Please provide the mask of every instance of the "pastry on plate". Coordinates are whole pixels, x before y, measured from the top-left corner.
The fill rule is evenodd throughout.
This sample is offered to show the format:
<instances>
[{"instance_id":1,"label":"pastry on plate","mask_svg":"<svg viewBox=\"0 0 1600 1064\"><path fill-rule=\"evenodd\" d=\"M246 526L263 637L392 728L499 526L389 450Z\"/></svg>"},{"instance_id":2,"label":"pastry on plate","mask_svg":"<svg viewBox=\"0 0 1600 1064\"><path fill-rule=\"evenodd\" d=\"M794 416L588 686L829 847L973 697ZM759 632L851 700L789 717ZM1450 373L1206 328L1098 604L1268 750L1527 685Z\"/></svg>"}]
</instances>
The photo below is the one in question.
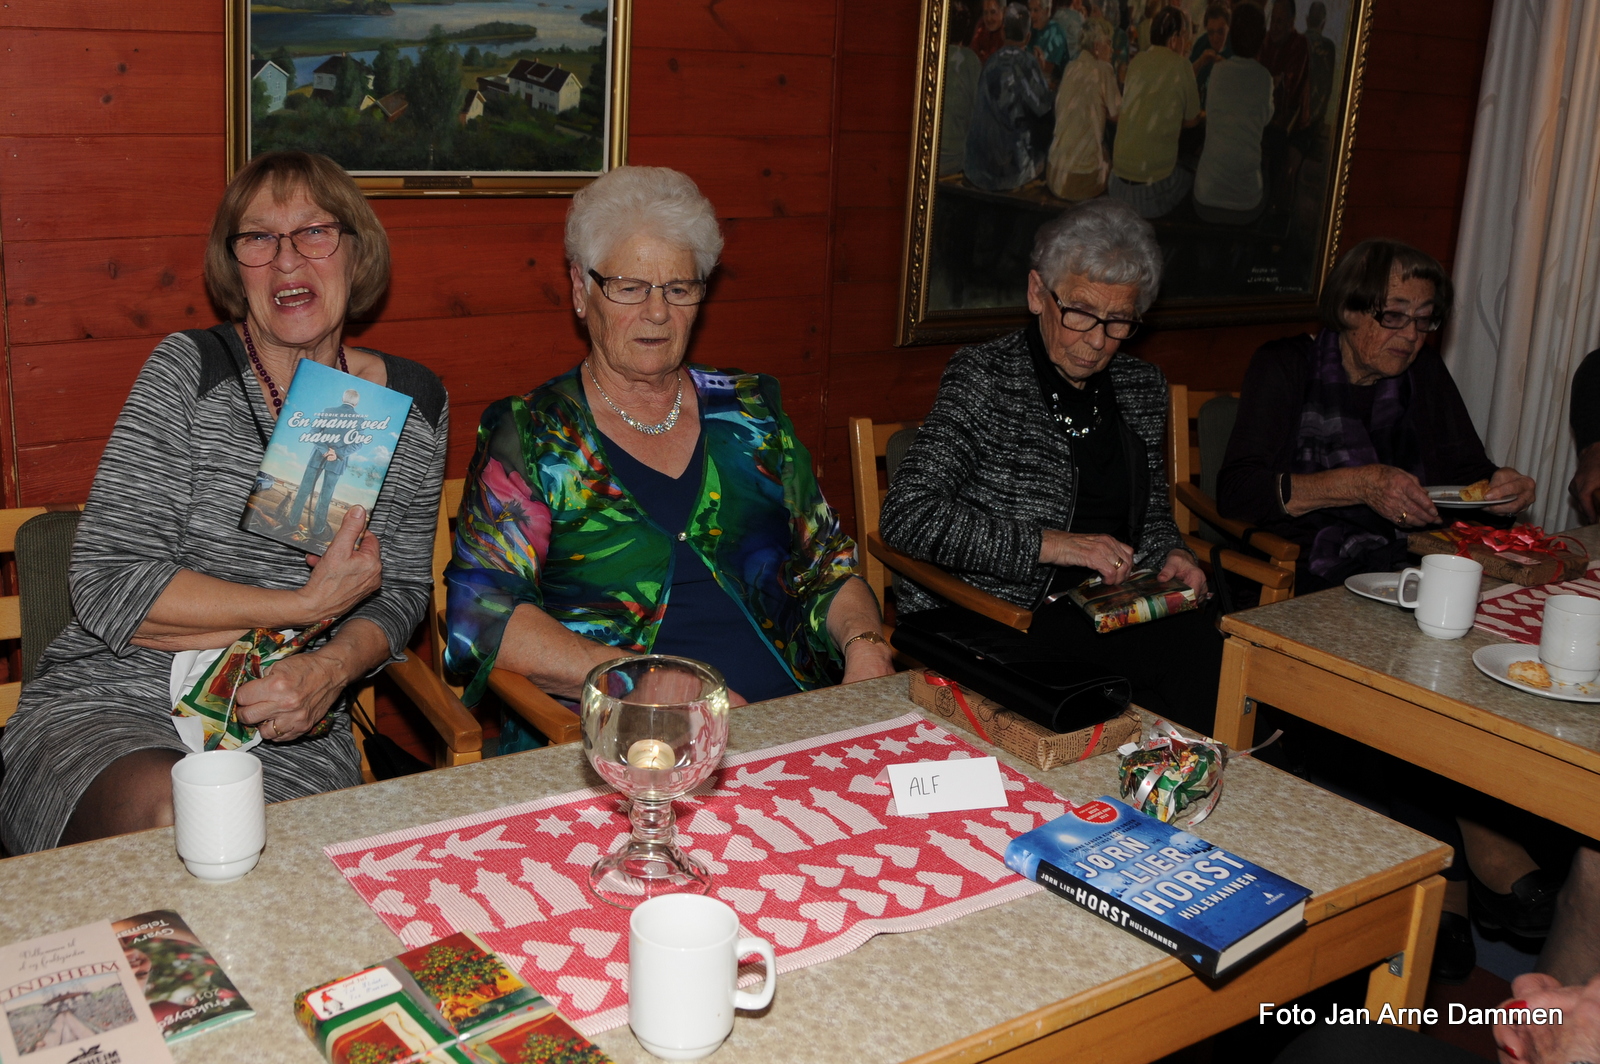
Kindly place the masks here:
<instances>
[{"instance_id":1,"label":"pastry on plate","mask_svg":"<svg viewBox=\"0 0 1600 1064\"><path fill-rule=\"evenodd\" d=\"M1461 488L1459 494L1460 499L1465 502L1478 502L1485 501L1488 497L1490 481L1485 478L1474 483Z\"/></svg>"},{"instance_id":2,"label":"pastry on plate","mask_svg":"<svg viewBox=\"0 0 1600 1064\"><path fill-rule=\"evenodd\" d=\"M1540 661L1520 661L1512 663L1508 669L1508 678L1526 685L1542 689L1549 689L1553 684L1546 668Z\"/></svg>"}]
</instances>

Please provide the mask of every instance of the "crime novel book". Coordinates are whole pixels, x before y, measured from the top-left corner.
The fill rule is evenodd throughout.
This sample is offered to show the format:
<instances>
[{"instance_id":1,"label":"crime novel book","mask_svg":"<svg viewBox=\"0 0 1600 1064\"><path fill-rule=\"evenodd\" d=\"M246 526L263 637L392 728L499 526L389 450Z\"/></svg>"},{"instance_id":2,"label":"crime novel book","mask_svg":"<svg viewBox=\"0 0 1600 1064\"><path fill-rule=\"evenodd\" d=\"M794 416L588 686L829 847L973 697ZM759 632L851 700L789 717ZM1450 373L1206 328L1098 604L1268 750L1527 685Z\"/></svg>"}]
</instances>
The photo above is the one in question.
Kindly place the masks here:
<instances>
[{"instance_id":1,"label":"crime novel book","mask_svg":"<svg viewBox=\"0 0 1600 1064\"><path fill-rule=\"evenodd\" d=\"M167 1043L174 1043L211 1029L254 1017L254 1012L202 942L175 911L152 911L114 922L112 926L137 979L143 987L145 999Z\"/></svg>"},{"instance_id":2,"label":"crime novel book","mask_svg":"<svg viewBox=\"0 0 1600 1064\"><path fill-rule=\"evenodd\" d=\"M370 514L376 502L411 407L411 397L308 359L301 360L293 377L240 524L242 528L312 554L322 554L338 532L348 511L359 504Z\"/></svg>"},{"instance_id":3,"label":"crime novel book","mask_svg":"<svg viewBox=\"0 0 1600 1064\"><path fill-rule=\"evenodd\" d=\"M0 948L0 1009L6 1021L0 1029L0 1063L18 1064L171 1064L170 1053L144 996L142 987L108 920Z\"/></svg>"},{"instance_id":4,"label":"crime novel book","mask_svg":"<svg viewBox=\"0 0 1600 1064\"><path fill-rule=\"evenodd\" d=\"M1104 797L1073 808L1062 816L1011 841L1005 855L1005 865L1095 915L1176 956L1202 976L1214 979L1301 928L1308 889L1189 833L1145 815L1112 798Z\"/></svg>"},{"instance_id":5,"label":"crime novel book","mask_svg":"<svg viewBox=\"0 0 1600 1064\"><path fill-rule=\"evenodd\" d=\"M515 975L483 942L470 932L459 932L344 978L303 992L295 997L296 1018L329 1064L379 1064L386 1061L405 1061L414 1064L609 1064L609 1059L565 1021L546 998Z\"/></svg>"}]
</instances>

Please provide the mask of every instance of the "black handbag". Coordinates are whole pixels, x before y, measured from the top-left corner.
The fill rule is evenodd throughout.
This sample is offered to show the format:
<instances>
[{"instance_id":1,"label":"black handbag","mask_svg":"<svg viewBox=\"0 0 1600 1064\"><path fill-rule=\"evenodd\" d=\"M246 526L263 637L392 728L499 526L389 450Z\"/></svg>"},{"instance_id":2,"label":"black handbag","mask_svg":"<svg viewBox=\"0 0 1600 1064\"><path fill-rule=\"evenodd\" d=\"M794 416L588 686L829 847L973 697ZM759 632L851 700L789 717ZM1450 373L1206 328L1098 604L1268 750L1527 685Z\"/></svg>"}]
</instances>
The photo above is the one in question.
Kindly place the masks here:
<instances>
[{"instance_id":1,"label":"black handbag","mask_svg":"<svg viewBox=\"0 0 1600 1064\"><path fill-rule=\"evenodd\" d=\"M891 638L891 645L935 670L1028 719L1060 733L1089 728L1121 714L1131 701L1131 685L1128 678L1108 673L1101 665L1062 653L1060 649L1010 627L960 607L950 606L902 614Z\"/></svg>"}]
</instances>

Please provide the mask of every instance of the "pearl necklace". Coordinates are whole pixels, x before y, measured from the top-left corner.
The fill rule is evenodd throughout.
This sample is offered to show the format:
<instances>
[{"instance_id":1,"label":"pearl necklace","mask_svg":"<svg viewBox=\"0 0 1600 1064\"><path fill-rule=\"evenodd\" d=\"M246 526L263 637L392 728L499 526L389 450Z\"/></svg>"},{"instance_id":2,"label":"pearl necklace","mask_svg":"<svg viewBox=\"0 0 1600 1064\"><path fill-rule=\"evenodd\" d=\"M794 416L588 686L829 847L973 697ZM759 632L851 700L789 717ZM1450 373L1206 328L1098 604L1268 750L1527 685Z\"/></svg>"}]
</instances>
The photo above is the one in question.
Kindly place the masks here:
<instances>
[{"instance_id":1,"label":"pearl necklace","mask_svg":"<svg viewBox=\"0 0 1600 1064\"><path fill-rule=\"evenodd\" d=\"M251 336L247 321L242 326L244 341L248 355L255 369L267 387L275 413L280 413L283 404L283 400L276 385L258 355ZM338 348L338 361L340 370L345 373L349 372L344 349L341 342Z\"/></svg>"},{"instance_id":2,"label":"pearl necklace","mask_svg":"<svg viewBox=\"0 0 1600 1064\"><path fill-rule=\"evenodd\" d=\"M629 415L613 400L599 383L587 358L584 363L592 382L608 406L621 417L628 426L646 435L655 436L665 434L675 426L681 413L683 390L681 369L677 373L677 391L673 407L665 419L655 424L646 424Z\"/></svg>"}]
</instances>

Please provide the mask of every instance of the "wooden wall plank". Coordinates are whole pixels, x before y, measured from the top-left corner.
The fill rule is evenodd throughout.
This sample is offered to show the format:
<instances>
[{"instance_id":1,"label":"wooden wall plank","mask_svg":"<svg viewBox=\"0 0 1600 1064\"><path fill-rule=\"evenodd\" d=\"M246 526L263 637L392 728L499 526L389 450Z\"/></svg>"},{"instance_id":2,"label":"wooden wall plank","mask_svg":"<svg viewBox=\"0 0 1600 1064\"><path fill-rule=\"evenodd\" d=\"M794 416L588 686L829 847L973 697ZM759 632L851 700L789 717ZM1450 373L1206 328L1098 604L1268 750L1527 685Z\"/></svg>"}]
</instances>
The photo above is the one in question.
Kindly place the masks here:
<instances>
[{"instance_id":1,"label":"wooden wall plank","mask_svg":"<svg viewBox=\"0 0 1600 1064\"><path fill-rule=\"evenodd\" d=\"M890 350L895 344L895 308L898 304L899 292L898 280L835 284L833 288L834 309L831 347L832 353L837 355Z\"/></svg>"},{"instance_id":2,"label":"wooden wall plank","mask_svg":"<svg viewBox=\"0 0 1600 1064\"><path fill-rule=\"evenodd\" d=\"M159 3L107 2L103 0L0 0L0 26L98 30L223 32L225 7L214 0L163 0Z\"/></svg>"},{"instance_id":3,"label":"wooden wall plank","mask_svg":"<svg viewBox=\"0 0 1600 1064\"><path fill-rule=\"evenodd\" d=\"M1379 151L1359 148L1355 154L1346 204L1351 208L1412 206L1431 207L1458 203L1468 158L1464 154L1445 152Z\"/></svg>"},{"instance_id":4,"label":"wooden wall plank","mask_svg":"<svg viewBox=\"0 0 1600 1064\"><path fill-rule=\"evenodd\" d=\"M1384 0L1376 5L1373 26L1376 34L1407 33L1428 36L1460 38L1482 43L1488 37L1494 4L1492 0L1456 0L1444 8L1433 0Z\"/></svg>"},{"instance_id":5,"label":"wooden wall plank","mask_svg":"<svg viewBox=\"0 0 1600 1064\"><path fill-rule=\"evenodd\" d=\"M840 129L853 132L908 133L912 124L916 65L913 56L856 55L847 53L840 60L843 91L840 108Z\"/></svg>"},{"instance_id":6,"label":"wooden wall plank","mask_svg":"<svg viewBox=\"0 0 1600 1064\"><path fill-rule=\"evenodd\" d=\"M168 33L0 28L0 101L0 134L70 135L75 134L221 134L224 130L224 103L217 87L222 83L225 49L222 34ZM39 69L52 71L48 78L34 76Z\"/></svg>"},{"instance_id":7,"label":"wooden wall plank","mask_svg":"<svg viewBox=\"0 0 1600 1064\"><path fill-rule=\"evenodd\" d=\"M657 134L763 136L776 132L791 135L829 135L833 65L827 57L793 55L776 56L647 47L636 39L631 65L630 128ZM731 101L743 101L743 106L730 106Z\"/></svg>"},{"instance_id":8,"label":"wooden wall plank","mask_svg":"<svg viewBox=\"0 0 1600 1064\"><path fill-rule=\"evenodd\" d=\"M1396 32L1374 33L1369 47L1365 88L1413 93L1420 95L1450 95L1476 98L1486 41L1433 36L1429 34Z\"/></svg>"},{"instance_id":9,"label":"wooden wall plank","mask_svg":"<svg viewBox=\"0 0 1600 1064\"><path fill-rule=\"evenodd\" d=\"M11 359L16 441L21 446L37 446L76 440L107 438L138 374L155 345L153 338L94 340L55 344L13 346Z\"/></svg>"},{"instance_id":10,"label":"wooden wall plank","mask_svg":"<svg viewBox=\"0 0 1600 1064\"><path fill-rule=\"evenodd\" d=\"M209 325L215 320L201 278L202 236L133 239L11 242L4 246L9 332L12 345L110 337L159 336L178 329Z\"/></svg>"},{"instance_id":11,"label":"wooden wall plank","mask_svg":"<svg viewBox=\"0 0 1600 1064\"><path fill-rule=\"evenodd\" d=\"M118 136L74 137L0 137L4 210L0 217L0 234L6 241L69 240L206 234L225 187L221 136L128 137Z\"/></svg>"},{"instance_id":12,"label":"wooden wall plank","mask_svg":"<svg viewBox=\"0 0 1600 1064\"><path fill-rule=\"evenodd\" d=\"M910 135L861 132L841 132L838 137L839 145L838 179L835 203L837 207L885 207L903 211L907 193Z\"/></svg>"},{"instance_id":13,"label":"wooden wall plank","mask_svg":"<svg viewBox=\"0 0 1600 1064\"><path fill-rule=\"evenodd\" d=\"M19 493L18 506L33 506L61 502L81 502L87 499L93 476L105 444L105 438L45 445L41 447L18 447L17 454Z\"/></svg>"},{"instance_id":14,"label":"wooden wall plank","mask_svg":"<svg viewBox=\"0 0 1600 1064\"><path fill-rule=\"evenodd\" d=\"M1476 110L1462 107L1461 97L1421 94L1381 89L1368 89L1363 92L1360 121L1362 130L1385 130L1403 128L1407 131L1403 142L1392 146L1418 152L1465 152L1472 139ZM1366 141L1364 149L1385 150L1391 146L1374 138Z\"/></svg>"},{"instance_id":15,"label":"wooden wall plank","mask_svg":"<svg viewBox=\"0 0 1600 1064\"><path fill-rule=\"evenodd\" d=\"M671 167L689 173L713 204L720 218L745 217L816 215L827 214L830 183L831 144L826 136L792 137L636 136L630 137L629 160L633 164Z\"/></svg>"},{"instance_id":16,"label":"wooden wall plank","mask_svg":"<svg viewBox=\"0 0 1600 1064\"><path fill-rule=\"evenodd\" d=\"M844 3L842 42L844 55L869 54L892 56L916 55L922 23L922 4L917 0L874 4Z\"/></svg>"},{"instance_id":17,"label":"wooden wall plank","mask_svg":"<svg viewBox=\"0 0 1600 1064\"><path fill-rule=\"evenodd\" d=\"M687 50L715 50L763 54L802 54L827 56L832 54L834 33L833 11L827 6L789 3L765 3L760 0L720 0L714 3L697 3L686 0L638 0L633 7L633 40L649 42L651 47Z\"/></svg>"},{"instance_id":18,"label":"wooden wall plank","mask_svg":"<svg viewBox=\"0 0 1600 1064\"><path fill-rule=\"evenodd\" d=\"M833 280L837 282L868 281L899 281L902 266L905 219L903 211L887 208L842 208L838 211L834 239Z\"/></svg>"}]
</instances>

